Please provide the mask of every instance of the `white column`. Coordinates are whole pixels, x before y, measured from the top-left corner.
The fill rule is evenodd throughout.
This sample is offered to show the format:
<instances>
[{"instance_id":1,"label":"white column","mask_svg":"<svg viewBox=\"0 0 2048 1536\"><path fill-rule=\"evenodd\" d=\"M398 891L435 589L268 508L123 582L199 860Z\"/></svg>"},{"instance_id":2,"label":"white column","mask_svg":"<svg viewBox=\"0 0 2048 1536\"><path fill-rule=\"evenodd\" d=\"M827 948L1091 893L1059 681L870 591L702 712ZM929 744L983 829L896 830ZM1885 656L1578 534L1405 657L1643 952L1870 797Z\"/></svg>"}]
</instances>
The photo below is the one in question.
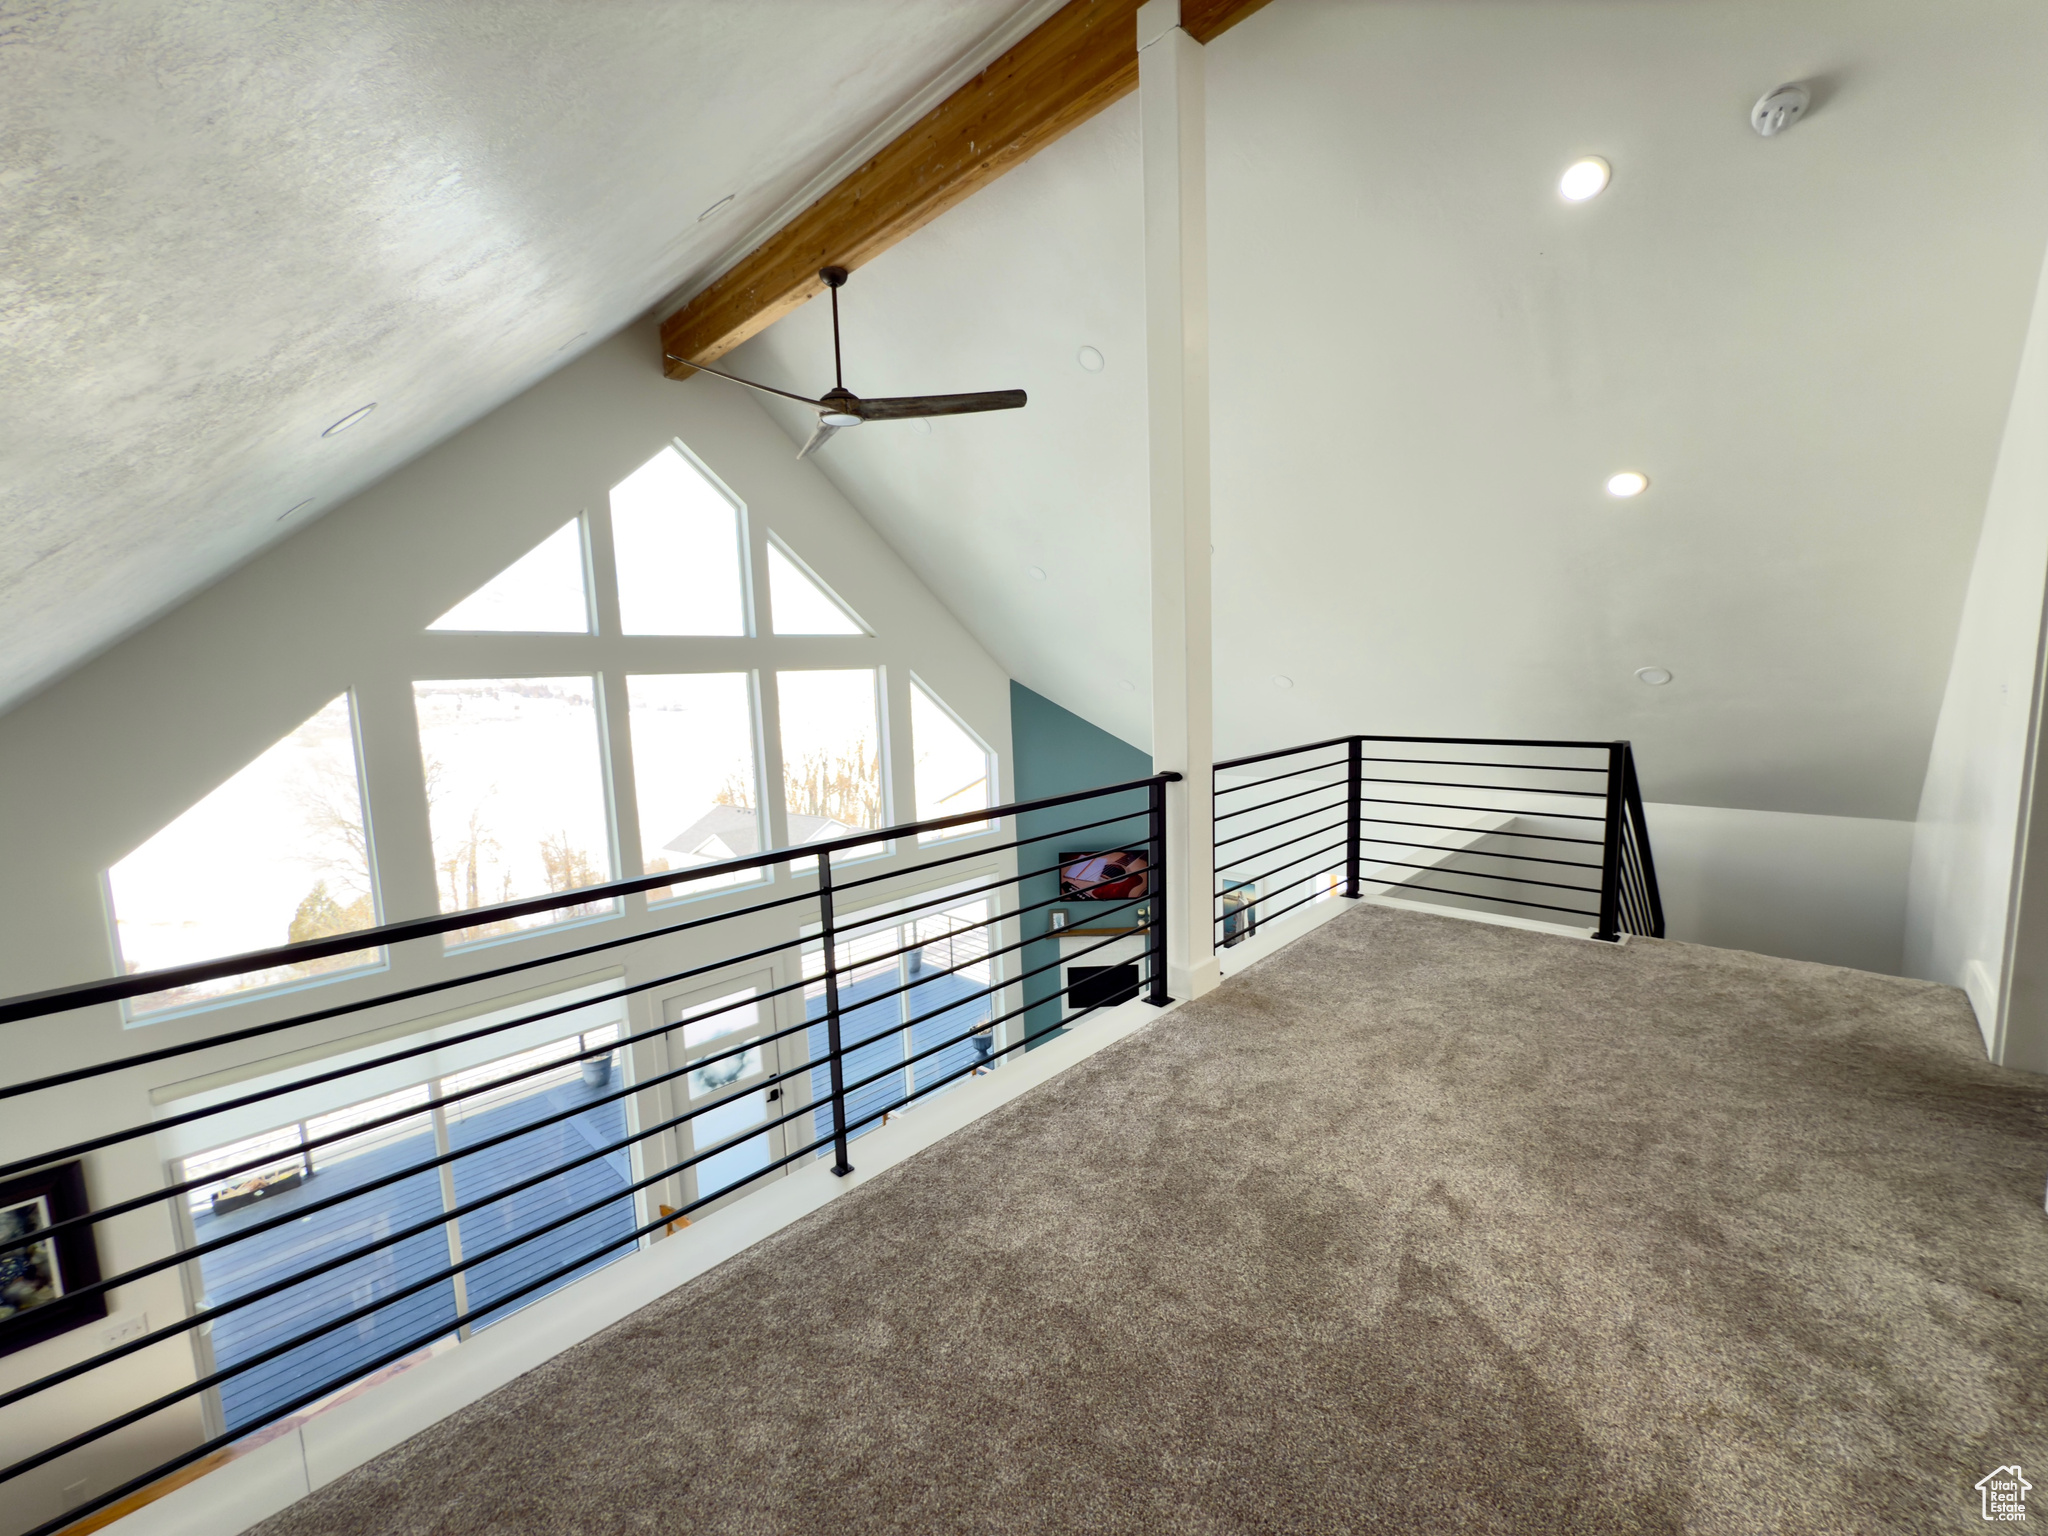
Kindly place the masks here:
<instances>
[{"instance_id":1,"label":"white column","mask_svg":"<svg viewBox=\"0 0 2048 1536\"><path fill-rule=\"evenodd\" d=\"M1184 777L1168 794L1168 986L1175 999L1197 997L1219 985L1213 926L1213 730L1210 570L1210 513L1204 57L1202 47L1180 27L1179 0L1147 0L1137 15L1145 211L1151 558L1153 756L1155 771L1178 770Z\"/></svg>"}]
</instances>

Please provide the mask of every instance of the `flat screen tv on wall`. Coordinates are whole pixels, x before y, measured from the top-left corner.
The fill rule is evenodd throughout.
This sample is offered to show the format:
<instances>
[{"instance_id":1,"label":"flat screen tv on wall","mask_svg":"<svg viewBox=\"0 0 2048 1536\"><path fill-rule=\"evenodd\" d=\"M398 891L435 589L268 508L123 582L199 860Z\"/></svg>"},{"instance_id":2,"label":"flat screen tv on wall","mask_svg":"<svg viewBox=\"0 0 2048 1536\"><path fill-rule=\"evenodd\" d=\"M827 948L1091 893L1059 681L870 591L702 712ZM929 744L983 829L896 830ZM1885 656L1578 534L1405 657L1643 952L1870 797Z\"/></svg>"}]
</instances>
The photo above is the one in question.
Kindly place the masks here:
<instances>
[{"instance_id":1,"label":"flat screen tv on wall","mask_svg":"<svg viewBox=\"0 0 2048 1536\"><path fill-rule=\"evenodd\" d=\"M1146 850L1140 848L1092 852L1061 852L1059 856L1060 898L1065 901L1128 901L1149 895L1149 862Z\"/></svg>"}]
</instances>

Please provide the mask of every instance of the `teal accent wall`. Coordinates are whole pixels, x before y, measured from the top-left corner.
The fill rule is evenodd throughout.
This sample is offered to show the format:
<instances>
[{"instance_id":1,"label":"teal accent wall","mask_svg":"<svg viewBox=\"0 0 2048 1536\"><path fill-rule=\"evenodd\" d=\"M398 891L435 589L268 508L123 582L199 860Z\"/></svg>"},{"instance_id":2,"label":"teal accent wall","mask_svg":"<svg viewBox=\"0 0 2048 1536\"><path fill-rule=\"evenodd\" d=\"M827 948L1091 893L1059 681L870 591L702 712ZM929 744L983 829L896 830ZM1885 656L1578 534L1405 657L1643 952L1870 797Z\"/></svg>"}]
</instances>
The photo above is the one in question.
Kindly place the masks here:
<instances>
[{"instance_id":1,"label":"teal accent wall","mask_svg":"<svg viewBox=\"0 0 2048 1536\"><path fill-rule=\"evenodd\" d=\"M1012 680L1011 711L1013 795L1021 802L1149 776L1153 772L1150 756ZM1020 905L1049 902L1058 895L1058 879L1051 867L1060 852L1134 844L1145 838L1147 799L1142 790L1120 796L1028 813L1020 817L1019 837L1030 838L1128 812L1136 813L1130 821L1077 834L1072 842L1055 837L1018 849L1019 871L1046 869L1020 882ZM1058 945L1053 942L1027 942L1021 952L1024 969L1048 968L1023 980L1027 1038L1035 1039L1060 1027ZM1023 914L1021 938L1042 941L1048 930L1048 907Z\"/></svg>"}]
</instances>

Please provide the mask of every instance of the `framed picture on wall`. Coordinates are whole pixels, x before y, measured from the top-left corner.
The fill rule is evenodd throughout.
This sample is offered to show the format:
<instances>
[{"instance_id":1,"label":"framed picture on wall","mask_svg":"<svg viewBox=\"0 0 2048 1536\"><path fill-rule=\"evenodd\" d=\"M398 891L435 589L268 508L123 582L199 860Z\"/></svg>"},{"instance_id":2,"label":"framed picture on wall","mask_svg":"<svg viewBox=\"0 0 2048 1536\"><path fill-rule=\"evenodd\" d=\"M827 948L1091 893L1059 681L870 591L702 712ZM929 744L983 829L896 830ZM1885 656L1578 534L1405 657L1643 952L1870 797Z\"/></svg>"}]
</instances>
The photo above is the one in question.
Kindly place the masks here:
<instances>
[{"instance_id":1,"label":"framed picture on wall","mask_svg":"<svg viewBox=\"0 0 2048 1536\"><path fill-rule=\"evenodd\" d=\"M82 1162L75 1161L0 1182L0 1356L107 1316L105 1292L75 1294L99 1282L100 1269L91 1225L51 1232L56 1224L88 1212Z\"/></svg>"}]
</instances>

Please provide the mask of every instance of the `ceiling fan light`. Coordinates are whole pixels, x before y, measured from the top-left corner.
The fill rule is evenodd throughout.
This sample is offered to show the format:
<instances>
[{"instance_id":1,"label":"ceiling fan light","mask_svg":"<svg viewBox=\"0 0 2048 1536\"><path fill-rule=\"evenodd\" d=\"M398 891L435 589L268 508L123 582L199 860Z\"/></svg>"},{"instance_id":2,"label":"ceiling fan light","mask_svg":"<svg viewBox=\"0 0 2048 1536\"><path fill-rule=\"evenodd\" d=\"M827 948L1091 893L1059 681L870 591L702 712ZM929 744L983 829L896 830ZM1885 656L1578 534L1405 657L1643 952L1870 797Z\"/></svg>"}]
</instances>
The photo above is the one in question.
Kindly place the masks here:
<instances>
[{"instance_id":1,"label":"ceiling fan light","mask_svg":"<svg viewBox=\"0 0 2048 1536\"><path fill-rule=\"evenodd\" d=\"M820 413L820 419L826 425L834 427L848 427L861 424L863 417L843 412L829 411Z\"/></svg>"}]
</instances>

